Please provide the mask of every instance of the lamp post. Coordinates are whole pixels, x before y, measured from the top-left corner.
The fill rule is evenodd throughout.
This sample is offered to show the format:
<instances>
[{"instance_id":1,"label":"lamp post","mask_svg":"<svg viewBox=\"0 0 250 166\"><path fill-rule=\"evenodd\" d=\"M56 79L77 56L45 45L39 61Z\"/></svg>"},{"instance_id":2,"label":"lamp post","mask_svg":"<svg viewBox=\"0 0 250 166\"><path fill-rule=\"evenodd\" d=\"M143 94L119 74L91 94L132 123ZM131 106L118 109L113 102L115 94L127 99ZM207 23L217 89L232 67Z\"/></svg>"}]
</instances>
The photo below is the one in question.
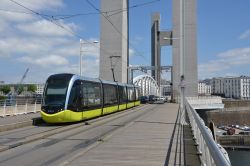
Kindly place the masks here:
<instances>
[{"instance_id":1,"label":"lamp post","mask_svg":"<svg viewBox=\"0 0 250 166\"><path fill-rule=\"evenodd\" d=\"M83 44L93 44L100 43L98 41L88 42L84 42L81 38L80 40L80 55L79 59L80 57L79 62L79 75L82 76L82 63L83 49L82 51L83 47Z\"/></svg>"}]
</instances>

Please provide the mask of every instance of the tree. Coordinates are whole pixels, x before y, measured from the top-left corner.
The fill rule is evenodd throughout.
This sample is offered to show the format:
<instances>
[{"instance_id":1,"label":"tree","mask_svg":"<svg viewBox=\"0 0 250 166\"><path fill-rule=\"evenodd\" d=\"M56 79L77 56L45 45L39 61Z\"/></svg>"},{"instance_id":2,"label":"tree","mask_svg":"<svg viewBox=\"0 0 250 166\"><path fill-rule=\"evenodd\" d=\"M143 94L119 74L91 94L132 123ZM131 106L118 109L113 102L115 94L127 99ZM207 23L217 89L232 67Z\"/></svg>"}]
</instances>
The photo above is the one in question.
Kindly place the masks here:
<instances>
[{"instance_id":1,"label":"tree","mask_svg":"<svg viewBox=\"0 0 250 166\"><path fill-rule=\"evenodd\" d=\"M17 88L16 92L19 96L24 90L24 86L22 85L21 85L17 86Z\"/></svg>"},{"instance_id":2,"label":"tree","mask_svg":"<svg viewBox=\"0 0 250 166\"><path fill-rule=\"evenodd\" d=\"M37 86L33 84L27 86L27 91L34 92L37 90Z\"/></svg>"},{"instance_id":3,"label":"tree","mask_svg":"<svg viewBox=\"0 0 250 166\"><path fill-rule=\"evenodd\" d=\"M5 95L9 93L11 90L10 86L8 85L3 85L0 89Z\"/></svg>"}]
</instances>

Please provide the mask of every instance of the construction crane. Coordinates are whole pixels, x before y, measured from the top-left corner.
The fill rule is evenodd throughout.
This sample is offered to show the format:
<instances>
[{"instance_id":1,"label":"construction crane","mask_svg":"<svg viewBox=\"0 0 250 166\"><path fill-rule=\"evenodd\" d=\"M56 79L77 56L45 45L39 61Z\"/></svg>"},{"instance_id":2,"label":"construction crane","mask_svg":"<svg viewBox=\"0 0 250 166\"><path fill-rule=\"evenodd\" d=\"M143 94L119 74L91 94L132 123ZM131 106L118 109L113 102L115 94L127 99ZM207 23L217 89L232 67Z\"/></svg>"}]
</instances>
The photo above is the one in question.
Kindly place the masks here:
<instances>
[{"instance_id":1,"label":"construction crane","mask_svg":"<svg viewBox=\"0 0 250 166\"><path fill-rule=\"evenodd\" d=\"M14 93L15 95L20 93L19 90L20 92L21 85L22 85L24 80L26 77L29 70L29 68L27 68L20 81L17 86L17 88Z\"/></svg>"},{"instance_id":2,"label":"construction crane","mask_svg":"<svg viewBox=\"0 0 250 166\"><path fill-rule=\"evenodd\" d=\"M27 68L19 83L19 85L23 83L23 82L26 77L29 70L29 68Z\"/></svg>"},{"instance_id":3,"label":"construction crane","mask_svg":"<svg viewBox=\"0 0 250 166\"><path fill-rule=\"evenodd\" d=\"M29 70L29 68L27 68L20 81L17 85L17 88L14 89L14 92L10 92L8 95L8 97L7 101L10 105L14 105L16 101L14 100L16 100L16 96L20 93L20 89L23 82L26 77Z\"/></svg>"}]
</instances>

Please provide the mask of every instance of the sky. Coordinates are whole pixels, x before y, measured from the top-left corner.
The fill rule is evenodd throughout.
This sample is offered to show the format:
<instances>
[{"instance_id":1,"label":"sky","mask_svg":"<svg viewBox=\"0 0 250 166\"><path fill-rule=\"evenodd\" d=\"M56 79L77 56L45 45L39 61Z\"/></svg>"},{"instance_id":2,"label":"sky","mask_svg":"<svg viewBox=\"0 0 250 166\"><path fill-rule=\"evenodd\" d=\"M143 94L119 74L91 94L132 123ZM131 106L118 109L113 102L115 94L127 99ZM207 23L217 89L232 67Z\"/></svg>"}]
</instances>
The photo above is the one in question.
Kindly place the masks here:
<instances>
[{"instance_id":1,"label":"sky","mask_svg":"<svg viewBox=\"0 0 250 166\"><path fill-rule=\"evenodd\" d=\"M27 68L30 68L24 82L44 83L49 75L56 73L79 73L80 37L85 41L82 46L83 60L83 75L90 77L99 77L99 43L92 43L95 41L100 41L100 16L97 11L90 6L85 0L0 0L0 81L4 81L7 83L15 83L19 82ZM249 11L250 1L242 0L235 1L231 0L197 0L197 46L198 68L198 78L202 79L223 76L231 76L250 75L250 9ZM129 0L129 6L131 6L129 13L129 23L130 65L150 65L151 43L150 38L151 14L158 11L161 15L161 30L171 30L172 26L172 0ZM162 48L162 65L171 65L172 61L171 54L173 49L170 46ZM89 0L98 8L100 7L100 0ZM67 17L70 15L75 17Z\"/></svg>"}]
</instances>

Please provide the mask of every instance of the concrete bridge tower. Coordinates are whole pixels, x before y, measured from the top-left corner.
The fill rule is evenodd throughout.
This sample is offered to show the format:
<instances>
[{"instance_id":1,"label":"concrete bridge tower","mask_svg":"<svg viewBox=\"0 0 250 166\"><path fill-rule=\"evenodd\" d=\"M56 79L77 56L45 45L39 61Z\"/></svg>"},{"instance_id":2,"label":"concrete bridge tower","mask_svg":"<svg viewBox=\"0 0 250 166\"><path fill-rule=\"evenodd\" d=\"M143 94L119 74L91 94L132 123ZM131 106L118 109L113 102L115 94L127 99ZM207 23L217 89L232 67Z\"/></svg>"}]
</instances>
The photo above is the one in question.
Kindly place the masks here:
<instances>
[{"instance_id":1,"label":"concrete bridge tower","mask_svg":"<svg viewBox=\"0 0 250 166\"><path fill-rule=\"evenodd\" d=\"M100 78L106 80L114 81L114 77L116 81L126 83L128 82L128 63L129 65L128 57L129 59L128 44L129 39L128 36L128 10L122 10L128 8L128 0L101 0L101 10L104 14L101 14L101 23L100 46Z\"/></svg>"},{"instance_id":2,"label":"concrete bridge tower","mask_svg":"<svg viewBox=\"0 0 250 166\"><path fill-rule=\"evenodd\" d=\"M173 0L173 34L172 32L173 38L172 44L173 48L173 63L172 61L173 69L173 74L172 78L173 86L173 96L175 100L180 94L180 86L185 86L184 87L184 93L186 97L192 97L198 95L197 60L197 55L196 28L196 0L182 0L183 4L182 7L183 11L180 11L180 0ZM181 57L180 49L183 45L183 61L180 59ZM183 15L183 21L181 20L180 13L184 14ZM182 25L182 31L183 33L180 32L180 25ZM181 78L184 80L181 85ZM181 43L180 37L184 41ZM181 68L184 72L181 72ZM183 62L181 65L181 61ZM183 69L181 67L182 64ZM183 36L180 35L183 34Z\"/></svg>"}]
</instances>

